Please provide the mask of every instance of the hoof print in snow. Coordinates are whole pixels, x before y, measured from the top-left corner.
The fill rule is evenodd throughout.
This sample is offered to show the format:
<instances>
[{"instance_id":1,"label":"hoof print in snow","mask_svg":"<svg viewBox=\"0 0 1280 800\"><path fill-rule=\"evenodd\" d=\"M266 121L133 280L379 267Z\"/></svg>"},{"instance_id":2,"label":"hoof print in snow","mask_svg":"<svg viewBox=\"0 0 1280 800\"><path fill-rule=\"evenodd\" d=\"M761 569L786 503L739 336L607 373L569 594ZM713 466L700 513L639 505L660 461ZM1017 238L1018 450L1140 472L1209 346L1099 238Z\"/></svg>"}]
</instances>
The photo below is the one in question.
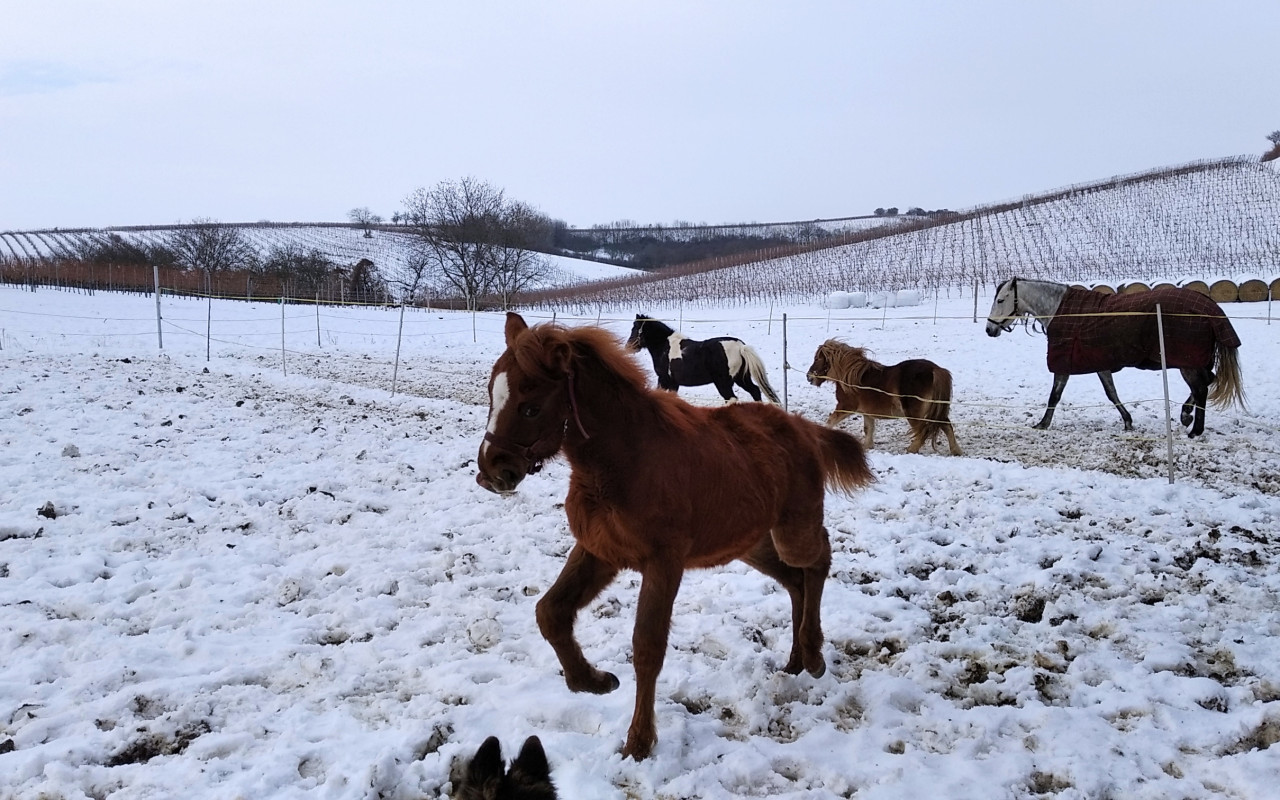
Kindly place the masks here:
<instances>
[{"instance_id":1,"label":"hoof print in snow","mask_svg":"<svg viewBox=\"0 0 1280 800\"><path fill-rule=\"evenodd\" d=\"M39 516L51 520L55 519L58 515L57 511L52 501L48 501L36 511Z\"/></svg>"},{"instance_id":2,"label":"hoof print in snow","mask_svg":"<svg viewBox=\"0 0 1280 800\"><path fill-rule=\"evenodd\" d=\"M277 594L277 601L280 606L286 606L299 600L303 595L303 590L300 582L294 579L286 579L281 585Z\"/></svg>"},{"instance_id":3,"label":"hoof print in snow","mask_svg":"<svg viewBox=\"0 0 1280 800\"><path fill-rule=\"evenodd\" d=\"M491 648L501 640L503 630L501 624L495 619L490 618L474 621L467 629L468 637L475 651L482 652Z\"/></svg>"},{"instance_id":4,"label":"hoof print in snow","mask_svg":"<svg viewBox=\"0 0 1280 800\"><path fill-rule=\"evenodd\" d=\"M62 451L62 456L68 458L79 458L81 454L77 446L73 444L67 444Z\"/></svg>"}]
</instances>

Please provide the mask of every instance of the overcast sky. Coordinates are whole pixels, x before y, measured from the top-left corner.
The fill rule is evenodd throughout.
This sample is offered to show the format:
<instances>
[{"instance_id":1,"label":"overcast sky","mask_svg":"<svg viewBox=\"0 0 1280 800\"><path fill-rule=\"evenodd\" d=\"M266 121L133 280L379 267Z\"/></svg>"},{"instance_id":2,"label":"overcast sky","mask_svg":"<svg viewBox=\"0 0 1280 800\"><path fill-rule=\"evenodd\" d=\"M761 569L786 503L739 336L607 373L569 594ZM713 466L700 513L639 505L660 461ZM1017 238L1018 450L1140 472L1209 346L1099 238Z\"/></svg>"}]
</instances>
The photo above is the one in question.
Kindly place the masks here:
<instances>
[{"instance_id":1,"label":"overcast sky","mask_svg":"<svg viewBox=\"0 0 1280 800\"><path fill-rule=\"evenodd\" d=\"M700 2L693 0L510 2L151 1L6 0L0 19L0 230L169 223L204 218L226 221L341 221L358 205L388 218L414 189L473 175L573 226L629 219L644 223L778 221L858 215L883 206L957 209L1149 168L1238 154L1262 155L1280 122L1280 1L1200 2L1018 2L887 0L875 2Z\"/></svg>"}]
</instances>

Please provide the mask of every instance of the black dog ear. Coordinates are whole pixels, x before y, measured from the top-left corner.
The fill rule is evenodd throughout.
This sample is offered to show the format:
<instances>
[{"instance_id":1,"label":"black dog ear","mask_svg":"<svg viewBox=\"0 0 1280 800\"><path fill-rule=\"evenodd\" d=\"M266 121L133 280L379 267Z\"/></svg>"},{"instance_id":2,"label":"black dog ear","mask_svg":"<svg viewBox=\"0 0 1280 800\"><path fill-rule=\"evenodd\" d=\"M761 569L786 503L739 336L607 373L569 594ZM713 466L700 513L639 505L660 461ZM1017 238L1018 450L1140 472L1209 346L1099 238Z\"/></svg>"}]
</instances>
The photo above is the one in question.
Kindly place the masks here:
<instances>
[{"instance_id":1,"label":"black dog ear","mask_svg":"<svg viewBox=\"0 0 1280 800\"><path fill-rule=\"evenodd\" d=\"M523 745L519 755L512 764L508 777L508 786L517 792L516 796L533 800L554 800L557 796L555 788L550 776L550 768L543 748L537 736L530 736Z\"/></svg>"},{"instance_id":2,"label":"black dog ear","mask_svg":"<svg viewBox=\"0 0 1280 800\"><path fill-rule=\"evenodd\" d=\"M545 779L549 777L550 769L548 761L538 736L530 736L525 742L518 756L512 764L512 774L518 771L532 778Z\"/></svg>"},{"instance_id":3,"label":"black dog ear","mask_svg":"<svg viewBox=\"0 0 1280 800\"><path fill-rule=\"evenodd\" d=\"M468 766L466 774L467 783L477 787L488 781L499 780L504 776L505 767L501 754L501 747L498 739L491 736L485 740Z\"/></svg>"}]
</instances>

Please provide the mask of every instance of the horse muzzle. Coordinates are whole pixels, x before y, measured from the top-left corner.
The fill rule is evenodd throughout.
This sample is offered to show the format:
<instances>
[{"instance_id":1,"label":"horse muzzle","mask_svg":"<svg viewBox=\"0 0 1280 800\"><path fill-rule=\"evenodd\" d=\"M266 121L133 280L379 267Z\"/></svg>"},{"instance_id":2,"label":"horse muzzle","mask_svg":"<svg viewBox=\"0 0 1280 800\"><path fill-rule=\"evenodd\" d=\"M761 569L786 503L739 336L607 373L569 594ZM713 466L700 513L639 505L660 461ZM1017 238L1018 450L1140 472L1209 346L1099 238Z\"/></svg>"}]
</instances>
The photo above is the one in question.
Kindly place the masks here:
<instances>
[{"instance_id":1,"label":"horse muzzle","mask_svg":"<svg viewBox=\"0 0 1280 800\"><path fill-rule=\"evenodd\" d=\"M514 493L523 476L515 476L513 470L499 470L499 474L491 477L482 470L478 470L476 477L477 484L488 491L501 495L509 495Z\"/></svg>"},{"instance_id":2,"label":"horse muzzle","mask_svg":"<svg viewBox=\"0 0 1280 800\"><path fill-rule=\"evenodd\" d=\"M541 454L542 440L531 446L518 445L503 437L487 432L477 457L477 485L498 494L512 494L525 477L540 471L546 459Z\"/></svg>"},{"instance_id":3,"label":"horse muzzle","mask_svg":"<svg viewBox=\"0 0 1280 800\"><path fill-rule=\"evenodd\" d=\"M1010 332L1012 329L1012 324L1008 323L1002 324L995 322L994 320L988 319L986 327L986 332L988 336L993 337L999 336L1001 332Z\"/></svg>"}]
</instances>

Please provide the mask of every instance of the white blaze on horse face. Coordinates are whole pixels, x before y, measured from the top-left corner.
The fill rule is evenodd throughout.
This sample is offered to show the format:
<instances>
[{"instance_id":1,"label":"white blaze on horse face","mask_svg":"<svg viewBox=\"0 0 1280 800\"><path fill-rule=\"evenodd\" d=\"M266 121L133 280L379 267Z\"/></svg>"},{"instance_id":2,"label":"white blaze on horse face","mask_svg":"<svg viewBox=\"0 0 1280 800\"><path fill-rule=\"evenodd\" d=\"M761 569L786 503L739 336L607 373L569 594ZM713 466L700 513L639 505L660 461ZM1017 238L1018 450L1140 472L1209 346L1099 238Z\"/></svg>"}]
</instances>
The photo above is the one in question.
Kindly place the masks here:
<instances>
[{"instance_id":1,"label":"white blaze on horse face","mask_svg":"<svg viewBox=\"0 0 1280 800\"><path fill-rule=\"evenodd\" d=\"M500 372L494 376L491 389L491 410L486 430L490 434L496 434L497 422L502 411L509 399L510 394L507 376L505 372ZM486 453L490 445L490 441L487 437L482 444L482 453Z\"/></svg>"}]
</instances>

